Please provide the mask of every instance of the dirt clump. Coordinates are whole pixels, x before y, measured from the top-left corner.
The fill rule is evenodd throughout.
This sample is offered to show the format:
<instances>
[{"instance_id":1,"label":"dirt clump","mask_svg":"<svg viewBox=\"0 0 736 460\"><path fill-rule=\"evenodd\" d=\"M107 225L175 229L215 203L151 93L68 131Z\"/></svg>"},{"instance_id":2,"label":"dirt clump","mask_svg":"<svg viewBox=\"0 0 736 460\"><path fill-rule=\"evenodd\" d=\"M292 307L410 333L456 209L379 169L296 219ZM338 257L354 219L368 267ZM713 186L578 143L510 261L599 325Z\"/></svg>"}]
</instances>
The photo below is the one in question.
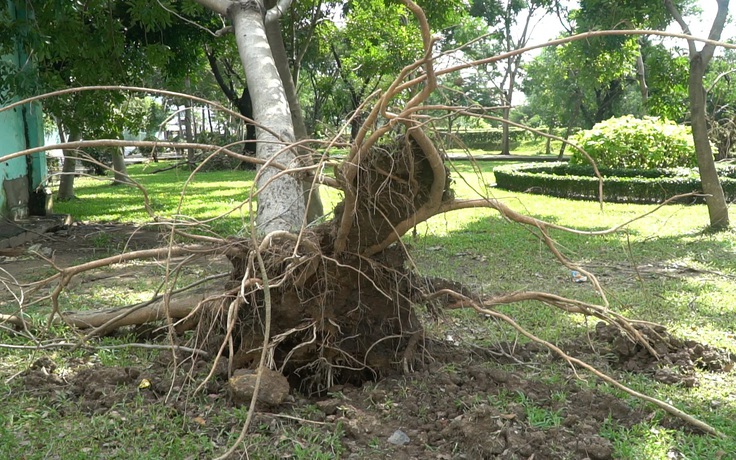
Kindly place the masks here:
<instances>
[{"instance_id":1,"label":"dirt clump","mask_svg":"<svg viewBox=\"0 0 736 460\"><path fill-rule=\"evenodd\" d=\"M736 362L736 356L725 350L718 349L695 341L678 338L661 326L635 325L636 329L659 355L654 356L640 344L635 343L620 331L617 327L601 322L596 325L593 343L599 354L609 357L609 361L614 369L645 374L662 383L681 385L691 387L698 384L696 369L712 372L730 372ZM586 347L590 349L590 344Z\"/></svg>"},{"instance_id":2,"label":"dirt clump","mask_svg":"<svg viewBox=\"0 0 736 460\"><path fill-rule=\"evenodd\" d=\"M290 387L286 378L279 372L268 369L263 369L257 399L257 401L268 406L278 406L285 400L289 393ZM235 405L245 405L249 404L255 391L257 376L257 372L243 369L235 370L233 377L228 380L228 387L231 399Z\"/></svg>"}]
</instances>

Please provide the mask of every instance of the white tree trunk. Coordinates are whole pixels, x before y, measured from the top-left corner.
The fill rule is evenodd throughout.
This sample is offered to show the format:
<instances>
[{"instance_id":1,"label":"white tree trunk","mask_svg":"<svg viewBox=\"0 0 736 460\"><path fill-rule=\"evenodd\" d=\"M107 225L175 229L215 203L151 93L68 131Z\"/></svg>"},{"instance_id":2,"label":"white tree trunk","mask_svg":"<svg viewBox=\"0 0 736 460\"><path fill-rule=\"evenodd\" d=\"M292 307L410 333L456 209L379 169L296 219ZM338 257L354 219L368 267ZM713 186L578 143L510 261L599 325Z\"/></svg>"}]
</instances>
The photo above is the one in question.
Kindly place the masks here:
<instances>
[{"instance_id":1,"label":"white tree trunk","mask_svg":"<svg viewBox=\"0 0 736 460\"><path fill-rule=\"evenodd\" d=\"M308 132L306 127L302 109L297 92L295 83L289 68L289 62L278 21L276 18L265 23L266 32L277 69L281 78L289 105L296 140L308 139ZM312 221L322 216L324 212L318 185L312 190L312 180L307 180L302 183L305 202L308 202L307 213L308 220ZM302 164L307 165L314 164L308 157L304 156L305 151L302 151Z\"/></svg>"},{"instance_id":2,"label":"white tree trunk","mask_svg":"<svg viewBox=\"0 0 736 460\"><path fill-rule=\"evenodd\" d=\"M280 76L275 65L265 30L263 0L241 0L231 4L227 11L232 23L241 60L246 74L247 84L252 98L254 118L259 124L278 134L281 139L262 129L257 128L257 158L267 160L277 155L275 162L294 167L298 166L295 152L291 149L283 151L284 145L294 142L294 133L289 106ZM301 227L305 214L305 210L301 182L291 175L283 175L276 179L271 179L280 171L275 168L266 168L260 175L256 185L260 189L267 185L259 195L256 222L259 232L266 233L277 230L295 231Z\"/></svg>"}]
</instances>

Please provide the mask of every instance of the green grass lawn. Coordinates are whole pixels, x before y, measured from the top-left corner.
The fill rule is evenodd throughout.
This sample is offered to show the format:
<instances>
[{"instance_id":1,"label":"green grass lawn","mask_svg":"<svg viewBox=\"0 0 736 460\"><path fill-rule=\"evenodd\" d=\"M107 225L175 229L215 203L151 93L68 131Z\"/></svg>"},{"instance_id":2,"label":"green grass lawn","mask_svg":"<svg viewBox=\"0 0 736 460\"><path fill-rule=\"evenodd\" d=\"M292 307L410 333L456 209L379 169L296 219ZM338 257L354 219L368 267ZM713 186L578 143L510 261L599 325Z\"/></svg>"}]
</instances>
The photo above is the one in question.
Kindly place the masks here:
<instances>
[{"instance_id":1,"label":"green grass lawn","mask_svg":"<svg viewBox=\"0 0 736 460\"><path fill-rule=\"evenodd\" d=\"M671 205L632 223L618 233L602 236L585 236L556 231L552 234L564 255L598 275L613 309L632 318L661 323L677 335L736 352L736 235L733 231L714 234L703 232L709 219L705 206ZM545 291L591 302L602 302L589 283L573 283L569 270L560 264L532 232L506 220L491 210L473 209L437 216L417 227L416 235L403 238L420 273L458 280L487 295L529 290ZM660 415L630 429L611 426L603 434L614 442L617 458L646 459L726 459L736 451L736 379L732 373L719 374L703 372L698 387L688 388L661 384L639 375L626 376L626 383L643 392L668 401L724 431L730 438L721 440L657 426ZM156 165L136 165L129 168L130 175L148 190L153 209L161 219L184 221L207 221L211 231L220 234L237 234L248 219L247 200L254 173L238 171L198 173L182 195L182 186L189 178L189 171L173 170L151 174ZM601 230L629 221L654 209L653 205L609 204L566 200L493 189L493 162L453 164L456 196L470 198L480 195L499 199L519 212L578 230ZM79 177L76 182L77 200L55 204L55 212L68 213L81 221L151 222L143 205L143 194L137 189ZM502 307L503 311L544 339L560 342L578 336L594 324L532 302ZM91 418L89 427L73 417L66 422L43 403L28 400L11 402L11 411L0 411L0 446L20 442L8 432L10 426L39 423L37 436L52 440L55 423L70 423L69 429L88 434L100 421ZM480 346L519 338L513 333L481 319L474 312L458 311L448 314L452 325ZM165 434L169 423L187 428L185 424L141 403L139 419L129 420L119 428L125 432L144 426ZM139 432L140 443L178 445L182 452L195 452L203 441L195 436L162 436L145 440ZM6 392L5 375L17 364L33 357L1 350L0 391ZM328 209L337 203L341 195L323 187L321 193ZM429 330L441 335L444 325L429 325ZM65 458L95 458L91 455ZM328 450L335 451L333 439ZM589 378L587 385L597 385Z\"/></svg>"}]
</instances>

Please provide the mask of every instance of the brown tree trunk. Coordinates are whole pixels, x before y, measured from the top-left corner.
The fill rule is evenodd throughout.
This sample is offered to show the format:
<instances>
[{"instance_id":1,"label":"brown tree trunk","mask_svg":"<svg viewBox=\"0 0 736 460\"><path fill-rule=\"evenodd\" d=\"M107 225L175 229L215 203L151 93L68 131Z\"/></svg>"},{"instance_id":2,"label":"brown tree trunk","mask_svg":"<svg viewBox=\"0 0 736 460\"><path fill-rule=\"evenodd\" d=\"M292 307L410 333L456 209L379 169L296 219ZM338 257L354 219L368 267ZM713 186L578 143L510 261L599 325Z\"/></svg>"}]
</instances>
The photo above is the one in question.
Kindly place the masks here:
<instances>
[{"instance_id":1,"label":"brown tree trunk","mask_svg":"<svg viewBox=\"0 0 736 460\"><path fill-rule=\"evenodd\" d=\"M193 143L194 139L192 115L193 108L191 104L191 101L187 100L184 115L185 138L187 143ZM190 167L194 164L195 158L194 148L186 148L187 156L187 162ZM187 78L186 86L188 91L190 87L189 79Z\"/></svg>"},{"instance_id":2,"label":"brown tree trunk","mask_svg":"<svg viewBox=\"0 0 736 460\"><path fill-rule=\"evenodd\" d=\"M65 149L63 152L63 165L61 178L57 195L57 200L62 201L67 201L74 198L74 181L76 166L76 159L74 158L77 154L77 151ZM69 136L65 142L63 127L59 124L59 129L60 139L62 143L67 142L75 142L80 140L81 136L79 132L76 128L70 128Z\"/></svg>"},{"instance_id":3,"label":"brown tree trunk","mask_svg":"<svg viewBox=\"0 0 736 460\"><path fill-rule=\"evenodd\" d=\"M124 152L123 148L113 148L112 157L112 161L114 172L114 180L111 185L120 185L129 182L128 176L127 169L124 158Z\"/></svg>"},{"instance_id":4,"label":"brown tree trunk","mask_svg":"<svg viewBox=\"0 0 736 460\"><path fill-rule=\"evenodd\" d=\"M502 140L501 144L500 155L510 155L510 128L507 123L503 123L502 130ZM508 107L503 109L503 120L509 120L510 114L510 108Z\"/></svg>"},{"instance_id":5,"label":"brown tree trunk","mask_svg":"<svg viewBox=\"0 0 736 460\"><path fill-rule=\"evenodd\" d=\"M692 133L694 141L703 192L707 194L706 201L709 214L711 228L718 230L729 228L730 224L727 202L717 172L708 134L706 115L706 93L703 83L703 79L706 68L702 55L698 53L690 59L689 92Z\"/></svg>"},{"instance_id":6,"label":"brown tree trunk","mask_svg":"<svg viewBox=\"0 0 736 460\"><path fill-rule=\"evenodd\" d=\"M705 72L715 50L715 45L708 43L698 52L694 40L688 40L688 45L690 61L690 71L688 85L692 131L703 192L708 195L706 199L710 221L710 227L715 230L727 229L730 225L728 207L715 165L713 154L708 136L706 112L706 93L703 82ZM726 22L728 15L729 0L717 0L718 10L710 30L708 38L712 40L719 40ZM675 19L686 34L690 34L690 30L672 0L665 0L665 6Z\"/></svg>"},{"instance_id":7,"label":"brown tree trunk","mask_svg":"<svg viewBox=\"0 0 736 460\"><path fill-rule=\"evenodd\" d=\"M637 59L636 63L637 69L637 79L639 83L640 92L645 113L648 111L646 107L648 99L648 88L646 80L646 75L642 51L642 38L640 38L638 43L639 45L639 51L637 55Z\"/></svg>"}]
</instances>

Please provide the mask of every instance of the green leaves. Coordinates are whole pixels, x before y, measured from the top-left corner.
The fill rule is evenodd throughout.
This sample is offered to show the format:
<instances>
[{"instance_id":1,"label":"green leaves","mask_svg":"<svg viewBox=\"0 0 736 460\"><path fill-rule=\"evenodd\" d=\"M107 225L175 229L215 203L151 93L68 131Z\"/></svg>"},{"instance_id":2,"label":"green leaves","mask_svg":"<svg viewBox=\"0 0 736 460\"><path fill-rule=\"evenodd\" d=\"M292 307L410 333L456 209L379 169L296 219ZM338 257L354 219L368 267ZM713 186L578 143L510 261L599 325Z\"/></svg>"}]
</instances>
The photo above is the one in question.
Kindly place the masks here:
<instances>
[{"instance_id":1,"label":"green leaves","mask_svg":"<svg viewBox=\"0 0 736 460\"><path fill-rule=\"evenodd\" d=\"M683 120L687 113L689 62L688 58L683 56L673 56L670 51L662 45L644 47L646 70L649 90L649 97L647 101L647 107L650 114L664 117L673 120Z\"/></svg>"},{"instance_id":2,"label":"green leaves","mask_svg":"<svg viewBox=\"0 0 736 460\"><path fill-rule=\"evenodd\" d=\"M128 11L134 23L140 24L147 32L165 28L172 24L172 18L169 12L173 7L170 0L159 0L155 1L145 0L128 0Z\"/></svg>"}]
</instances>

